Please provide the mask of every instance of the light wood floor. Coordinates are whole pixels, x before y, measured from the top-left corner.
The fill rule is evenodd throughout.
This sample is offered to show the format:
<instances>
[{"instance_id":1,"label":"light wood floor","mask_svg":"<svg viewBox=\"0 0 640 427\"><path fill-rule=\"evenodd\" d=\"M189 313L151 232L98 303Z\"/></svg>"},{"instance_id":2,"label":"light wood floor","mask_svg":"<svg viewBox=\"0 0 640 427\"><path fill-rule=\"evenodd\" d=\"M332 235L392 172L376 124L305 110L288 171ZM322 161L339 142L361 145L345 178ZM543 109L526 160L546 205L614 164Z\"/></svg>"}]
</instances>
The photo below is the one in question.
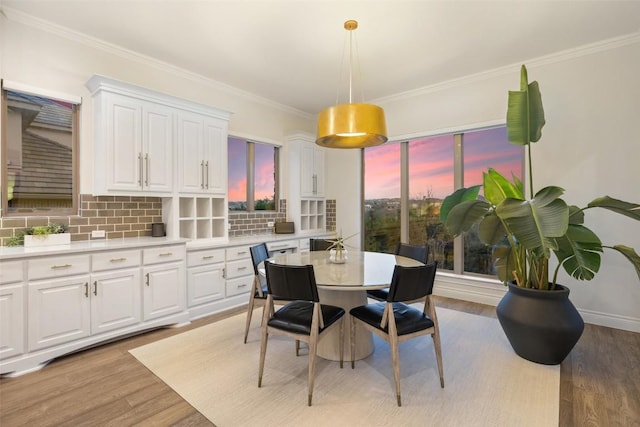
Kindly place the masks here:
<instances>
[{"instance_id":1,"label":"light wood floor","mask_svg":"<svg viewBox=\"0 0 640 427\"><path fill-rule=\"evenodd\" d=\"M116 426L137 425L178 426L212 426L205 418L128 353L130 349L219 320L245 310L237 309L226 313L197 320L187 327L160 329L58 359L39 371L14 378L0 378L0 426ZM561 365L560 413L560 426L640 426L640 334L586 324L584 334L570 355ZM448 299L438 298L437 305L480 315L495 317L494 307Z\"/></svg>"}]
</instances>

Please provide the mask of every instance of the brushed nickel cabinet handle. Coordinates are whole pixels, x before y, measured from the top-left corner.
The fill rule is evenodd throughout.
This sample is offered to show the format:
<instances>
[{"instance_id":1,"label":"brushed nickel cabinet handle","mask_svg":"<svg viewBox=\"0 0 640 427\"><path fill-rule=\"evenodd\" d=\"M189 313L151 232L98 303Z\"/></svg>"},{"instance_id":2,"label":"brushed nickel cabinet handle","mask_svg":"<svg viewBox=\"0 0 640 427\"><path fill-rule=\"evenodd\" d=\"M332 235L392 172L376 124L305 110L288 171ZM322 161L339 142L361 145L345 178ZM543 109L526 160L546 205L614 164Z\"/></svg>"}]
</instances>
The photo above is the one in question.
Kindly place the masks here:
<instances>
[{"instance_id":1,"label":"brushed nickel cabinet handle","mask_svg":"<svg viewBox=\"0 0 640 427\"><path fill-rule=\"evenodd\" d=\"M143 171L143 161L142 154L140 151L138 154L138 158L139 174L138 184L141 188L143 185L142 181Z\"/></svg>"},{"instance_id":2,"label":"brushed nickel cabinet handle","mask_svg":"<svg viewBox=\"0 0 640 427\"><path fill-rule=\"evenodd\" d=\"M204 189L204 179L205 181L204 174L204 161L201 161L201 188Z\"/></svg>"},{"instance_id":3,"label":"brushed nickel cabinet handle","mask_svg":"<svg viewBox=\"0 0 640 427\"><path fill-rule=\"evenodd\" d=\"M148 187L149 185L149 172L150 174L149 167L150 169L149 158L148 153L146 154L145 155L145 186Z\"/></svg>"},{"instance_id":4,"label":"brushed nickel cabinet handle","mask_svg":"<svg viewBox=\"0 0 640 427\"><path fill-rule=\"evenodd\" d=\"M51 266L51 269L57 270L58 269L65 269L73 266L70 264L65 264L63 265L55 265Z\"/></svg>"},{"instance_id":5,"label":"brushed nickel cabinet handle","mask_svg":"<svg viewBox=\"0 0 640 427\"><path fill-rule=\"evenodd\" d=\"M146 286L150 286L150 282L149 273L146 273L145 278L145 280Z\"/></svg>"},{"instance_id":6,"label":"brushed nickel cabinet handle","mask_svg":"<svg viewBox=\"0 0 640 427\"><path fill-rule=\"evenodd\" d=\"M209 161L206 161L205 165L206 167L206 187L204 188L208 189L209 187Z\"/></svg>"},{"instance_id":7,"label":"brushed nickel cabinet handle","mask_svg":"<svg viewBox=\"0 0 640 427\"><path fill-rule=\"evenodd\" d=\"M94 295L97 296L97 281L94 281Z\"/></svg>"},{"instance_id":8,"label":"brushed nickel cabinet handle","mask_svg":"<svg viewBox=\"0 0 640 427\"><path fill-rule=\"evenodd\" d=\"M159 256L162 257L170 256L173 254L170 252L166 252L168 253L160 253Z\"/></svg>"},{"instance_id":9,"label":"brushed nickel cabinet handle","mask_svg":"<svg viewBox=\"0 0 640 427\"><path fill-rule=\"evenodd\" d=\"M127 258L123 257L119 257L121 258L114 258L110 259L110 262L115 263L115 262L119 262L126 261Z\"/></svg>"},{"instance_id":10,"label":"brushed nickel cabinet handle","mask_svg":"<svg viewBox=\"0 0 640 427\"><path fill-rule=\"evenodd\" d=\"M205 260L211 259L215 257L213 255L209 255L207 256L203 256L202 259Z\"/></svg>"},{"instance_id":11,"label":"brushed nickel cabinet handle","mask_svg":"<svg viewBox=\"0 0 640 427\"><path fill-rule=\"evenodd\" d=\"M85 289L84 294L87 299L89 297L88 286L88 282L85 282L84 287Z\"/></svg>"}]
</instances>

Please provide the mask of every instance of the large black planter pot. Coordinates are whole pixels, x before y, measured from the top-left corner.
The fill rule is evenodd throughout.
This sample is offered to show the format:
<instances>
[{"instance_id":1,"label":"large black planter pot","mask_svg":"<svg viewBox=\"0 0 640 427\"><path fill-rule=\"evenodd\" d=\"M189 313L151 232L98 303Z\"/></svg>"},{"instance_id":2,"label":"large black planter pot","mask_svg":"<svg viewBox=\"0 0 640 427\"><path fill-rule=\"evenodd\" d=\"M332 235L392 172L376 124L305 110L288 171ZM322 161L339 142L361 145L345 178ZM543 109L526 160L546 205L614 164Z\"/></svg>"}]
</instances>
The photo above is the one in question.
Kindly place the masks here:
<instances>
[{"instance_id":1,"label":"large black planter pot","mask_svg":"<svg viewBox=\"0 0 640 427\"><path fill-rule=\"evenodd\" d=\"M499 321L511 345L517 354L526 359L537 363L551 365L560 364L570 352L582 334L584 327L584 322L577 310L569 299L569 289L558 284L555 290L551 291L523 288L513 285L509 285L508 291L498 305L496 310Z\"/></svg>"}]
</instances>

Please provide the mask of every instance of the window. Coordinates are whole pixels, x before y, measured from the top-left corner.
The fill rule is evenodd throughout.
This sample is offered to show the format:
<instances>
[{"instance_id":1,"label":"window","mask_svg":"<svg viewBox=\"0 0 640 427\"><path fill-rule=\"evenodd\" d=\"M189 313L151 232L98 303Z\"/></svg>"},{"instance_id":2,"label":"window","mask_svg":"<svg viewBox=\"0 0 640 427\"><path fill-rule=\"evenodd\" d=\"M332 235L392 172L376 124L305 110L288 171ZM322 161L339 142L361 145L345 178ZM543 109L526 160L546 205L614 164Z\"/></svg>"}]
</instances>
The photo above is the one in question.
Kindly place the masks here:
<instances>
[{"instance_id":1,"label":"window","mask_svg":"<svg viewBox=\"0 0 640 427\"><path fill-rule=\"evenodd\" d=\"M2 150L0 156L2 160L2 216L68 215L77 213L78 176L77 171L79 99L70 101L56 95L50 96L20 85L2 83Z\"/></svg>"},{"instance_id":2,"label":"window","mask_svg":"<svg viewBox=\"0 0 640 427\"><path fill-rule=\"evenodd\" d=\"M235 137L228 137L228 187L229 209L233 211L272 211L277 210L278 190L278 159L279 147L270 144L255 142Z\"/></svg>"},{"instance_id":3,"label":"window","mask_svg":"<svg viewBox=\"0 0 640 427\"><path fill-rule=\"evenodd\" d=\"M422 138L363 149L364 191L364 250L392 252L397 242L401 240L416 245L428 244L431 259L438 261L440 268L460 273L493 274L490 249L480 242L474 229L456 241L447 234L439 218L440 202L456 188L482 184L482 173L491 167L508 176L513 174L521 179L523 167L523 149L507 142L506 126ZM457 245L462 245L457 260L454 249Z\"/></svg>"}]
</instances>

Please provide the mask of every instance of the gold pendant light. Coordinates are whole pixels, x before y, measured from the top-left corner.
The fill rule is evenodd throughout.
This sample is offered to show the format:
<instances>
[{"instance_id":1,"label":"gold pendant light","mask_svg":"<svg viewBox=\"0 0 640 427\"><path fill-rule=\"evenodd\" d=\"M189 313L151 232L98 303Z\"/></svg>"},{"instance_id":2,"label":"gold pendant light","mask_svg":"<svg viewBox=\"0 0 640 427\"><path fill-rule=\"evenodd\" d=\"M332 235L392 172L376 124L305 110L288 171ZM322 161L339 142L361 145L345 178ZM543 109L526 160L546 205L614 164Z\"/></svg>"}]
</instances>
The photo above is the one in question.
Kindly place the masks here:
<instances>
[{"instance_id":1,"label":"gold pendant light","mask_svg":"<svg viewBox=\"0 0 640 427\"><path fill-rule=\"evenodd\" d=\"M363 148L383 144L388 140L387 135L385 116L382 108L376 105L361 103L352 103L352 73L353 65L352 32L357 28L358 24L354 19L344 22L344 28L349 31L350 43L349 88L349 103L335 105L327 108L319 113L318 120L316 144L324 147L335 148Z\"/></svg>"}]
</instances>

